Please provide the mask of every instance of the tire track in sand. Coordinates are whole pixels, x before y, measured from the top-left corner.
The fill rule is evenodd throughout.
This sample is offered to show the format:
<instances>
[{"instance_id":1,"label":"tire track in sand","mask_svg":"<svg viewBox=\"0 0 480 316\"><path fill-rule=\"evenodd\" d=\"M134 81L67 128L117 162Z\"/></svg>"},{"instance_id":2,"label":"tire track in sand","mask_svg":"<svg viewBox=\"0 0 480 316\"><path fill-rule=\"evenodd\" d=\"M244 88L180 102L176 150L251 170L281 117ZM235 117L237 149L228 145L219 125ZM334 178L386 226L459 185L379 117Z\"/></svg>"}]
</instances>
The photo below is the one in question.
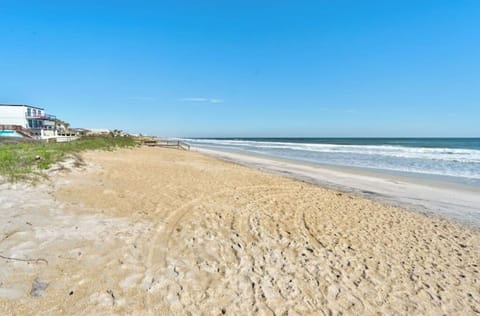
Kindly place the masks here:
<instances>
[{"instance_id":1,"label":"tire track in sand","mask_svg":"<svg viewBox=\"0 0 480 316\"><path fill-rule=\"evenodd\" d=\"M148 290L153 286L155 271L167 268L166 253L168 253L171 236L175 228L185 215L190 211L192 207L202 205L207 201L215 203L219 197L225 196L230 192L242 196L247 195L245 199L248 202L250 194L257 192L262 189L280 189L284 190L283 186L274 187L266 185L250 185L246 186L237 187L234 189L227 189L211 194L194 199L183 204L174 210L169 212L165 219L158 223L154 230L154 234L149 243L146 266L145 277L152 277L152 281ZM151 312L152 295L147 295L147 305L150 312ZM159 258L154 261L155 254Z\"/></svg>"}]
</instances>

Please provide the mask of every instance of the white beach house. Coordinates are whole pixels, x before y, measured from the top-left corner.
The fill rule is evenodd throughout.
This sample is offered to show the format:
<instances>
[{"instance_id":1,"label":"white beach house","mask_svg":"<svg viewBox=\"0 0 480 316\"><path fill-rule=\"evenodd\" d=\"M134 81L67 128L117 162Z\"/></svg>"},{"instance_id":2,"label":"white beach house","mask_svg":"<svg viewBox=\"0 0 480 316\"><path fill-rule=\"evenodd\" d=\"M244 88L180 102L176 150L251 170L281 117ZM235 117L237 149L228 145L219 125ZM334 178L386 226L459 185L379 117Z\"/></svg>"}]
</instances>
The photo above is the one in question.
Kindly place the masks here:
<instances>
[{"instance_id":1,"label":"white beach house","mask_svg":"<svg viewBox=\"0 0 480 316\"><path fill-rule=\"evenodd\" d=\"M4 104L0 104L0 136L20 136L32 138L38 138L42 139L55 138L57 135L56 117L52 115L47 114L43 108L27 105Z\"/></svg>"}]
</instances>

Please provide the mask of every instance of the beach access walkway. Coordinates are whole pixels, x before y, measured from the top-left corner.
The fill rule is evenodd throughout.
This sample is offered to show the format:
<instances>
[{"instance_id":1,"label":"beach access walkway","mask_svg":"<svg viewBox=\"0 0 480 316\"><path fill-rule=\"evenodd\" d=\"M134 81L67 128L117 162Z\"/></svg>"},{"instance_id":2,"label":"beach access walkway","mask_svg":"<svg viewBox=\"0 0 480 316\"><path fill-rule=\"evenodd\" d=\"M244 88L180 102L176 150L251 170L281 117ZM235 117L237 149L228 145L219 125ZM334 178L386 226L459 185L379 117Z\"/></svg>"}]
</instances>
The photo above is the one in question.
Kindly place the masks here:
<instances>
[{"instance_id":1,"label":"beach access walkway","mask_svg":"<svg viewBox=\"0 0 480 316\"><path fill-rule=\"evenodd\" d=\"M190 146L188 143L178 140L172 140L152 139L143 139L145 140L140 140L141 144L151 147L157 147L172 148L184 150L190 150Z\"/></svg>"}]
</instances>

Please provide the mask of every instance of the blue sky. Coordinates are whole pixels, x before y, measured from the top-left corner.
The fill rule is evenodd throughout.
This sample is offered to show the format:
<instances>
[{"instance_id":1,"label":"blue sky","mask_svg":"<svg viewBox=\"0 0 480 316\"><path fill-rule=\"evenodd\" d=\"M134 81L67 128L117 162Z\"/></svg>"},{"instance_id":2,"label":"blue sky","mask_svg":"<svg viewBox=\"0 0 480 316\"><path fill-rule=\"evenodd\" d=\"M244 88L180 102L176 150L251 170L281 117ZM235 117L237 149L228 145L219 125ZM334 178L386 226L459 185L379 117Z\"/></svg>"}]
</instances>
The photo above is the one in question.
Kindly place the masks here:
<instances>
[{"instance_id":1,"label":"blue sky","mask_svg":"<svg viewBox=\"0 0 480 316\"><path fill-rule=\"evenodd\" d=\"M17 103L38 105L79 127L102 127L167 136L229 137L240 136L315 136L319 137L378 136L480 136L480 1L341 1L87 1L17 1L0 0L0 103Z\"/></svg>"}]
</instances>

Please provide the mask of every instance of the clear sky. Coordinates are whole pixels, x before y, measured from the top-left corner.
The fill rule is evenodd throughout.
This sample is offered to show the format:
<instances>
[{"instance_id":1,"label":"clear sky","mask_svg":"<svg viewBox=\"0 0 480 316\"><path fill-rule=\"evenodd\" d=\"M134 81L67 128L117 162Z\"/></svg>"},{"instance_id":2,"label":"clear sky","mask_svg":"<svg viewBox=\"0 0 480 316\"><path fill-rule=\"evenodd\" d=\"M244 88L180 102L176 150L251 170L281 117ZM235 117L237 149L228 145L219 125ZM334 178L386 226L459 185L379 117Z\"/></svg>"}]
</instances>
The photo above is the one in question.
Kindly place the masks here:
<instances>
[{"instance_id":1,"label":"clear sky","mask_svg":"<svg viewBox=\"0 0 480 316\"><path fill-rule=\"evenodd\" d=\"M167 136L315 136L319 137L378 136L480 136L480 0L417 1L344 1L340 0L294 1L108 1L0 0L0 103L36 104L78 127L118 128L123 130Z\"/></svg>"}]
</instances>

